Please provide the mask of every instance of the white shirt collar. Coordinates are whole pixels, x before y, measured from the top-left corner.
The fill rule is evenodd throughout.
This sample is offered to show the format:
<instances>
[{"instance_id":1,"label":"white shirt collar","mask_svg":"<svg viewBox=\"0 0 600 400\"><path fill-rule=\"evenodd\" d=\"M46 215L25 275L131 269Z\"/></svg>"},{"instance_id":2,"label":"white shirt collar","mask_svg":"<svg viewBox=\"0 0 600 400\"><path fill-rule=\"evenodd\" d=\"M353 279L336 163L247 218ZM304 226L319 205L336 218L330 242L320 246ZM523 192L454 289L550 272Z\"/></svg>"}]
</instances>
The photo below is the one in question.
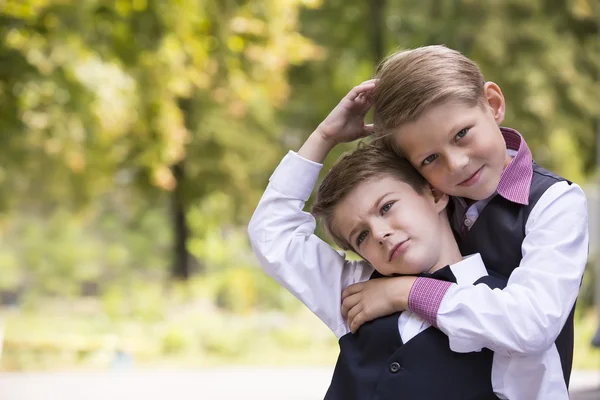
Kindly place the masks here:
<instances>
[{"instance_id":1,"label":"white shirt collar","mask_svg":"<svg viewBox=\"0 0 600 400\"><path fill-rule=\"evenodd\" d=\"M459 285L472 285L479 279L484 276L487 276L488 274L480 254L476 253L471 255L463 257L463 260L457 263L450 265L450 267Z\"/></svg>"}]
</instances>

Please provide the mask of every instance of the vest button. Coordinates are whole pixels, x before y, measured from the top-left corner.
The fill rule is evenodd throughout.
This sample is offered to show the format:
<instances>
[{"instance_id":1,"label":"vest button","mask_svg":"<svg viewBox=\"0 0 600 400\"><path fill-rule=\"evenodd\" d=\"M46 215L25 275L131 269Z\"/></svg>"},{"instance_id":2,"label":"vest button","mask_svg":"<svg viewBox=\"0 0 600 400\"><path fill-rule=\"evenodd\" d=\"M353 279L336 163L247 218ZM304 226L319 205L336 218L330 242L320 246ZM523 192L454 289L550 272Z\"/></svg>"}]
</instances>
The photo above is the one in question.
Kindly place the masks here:
<instances>
[{"instance_id":1,"label":"vest button","mask_svg":"<svg viewBox=\"0 0 600 400\"><path fill-rule=\"evenodd\" d=\"M399 372L401 368L400 364L398 362L394 362L390 364L389 368L390 372L395 373Z\"/></svg>"}]
</instances>

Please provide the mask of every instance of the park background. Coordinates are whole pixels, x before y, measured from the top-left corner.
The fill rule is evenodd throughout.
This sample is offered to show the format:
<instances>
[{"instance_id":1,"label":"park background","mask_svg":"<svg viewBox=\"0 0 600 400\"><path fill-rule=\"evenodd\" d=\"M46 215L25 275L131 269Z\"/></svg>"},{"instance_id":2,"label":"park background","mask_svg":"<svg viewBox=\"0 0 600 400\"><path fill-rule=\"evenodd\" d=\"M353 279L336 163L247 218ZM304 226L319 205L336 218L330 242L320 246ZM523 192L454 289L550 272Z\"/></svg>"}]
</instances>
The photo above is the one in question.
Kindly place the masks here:
<instances>
[{"instance_id":1,"label":"park background","mask_svg":"<svg viewBox=\"0 0 600 400\"><path fill-rule=\"evenodd\" d=\"M0 331L4 333L0 371L104 370L122 368L207 368L231 365L261 366L306 365L332 366L339 350L334 336L295 299L262 272L248 244L246 226L271 173L288 149L296 149L345 93L354 85L371 77L378 62L392 50L440 43L461 51L478 63L487 79L499 83L507 100L506 124L524 134L538 163L584 186L590 203L591 255L577 307L575 370L600 370L600 350L589 346L598 324L598 309L594 307L594 254L596 249L597 155L600 56L599 3L594 0L130 0L0 0ZM354 145L346 145L329 157L326 166Z\"/></svg>"}]
</instances>

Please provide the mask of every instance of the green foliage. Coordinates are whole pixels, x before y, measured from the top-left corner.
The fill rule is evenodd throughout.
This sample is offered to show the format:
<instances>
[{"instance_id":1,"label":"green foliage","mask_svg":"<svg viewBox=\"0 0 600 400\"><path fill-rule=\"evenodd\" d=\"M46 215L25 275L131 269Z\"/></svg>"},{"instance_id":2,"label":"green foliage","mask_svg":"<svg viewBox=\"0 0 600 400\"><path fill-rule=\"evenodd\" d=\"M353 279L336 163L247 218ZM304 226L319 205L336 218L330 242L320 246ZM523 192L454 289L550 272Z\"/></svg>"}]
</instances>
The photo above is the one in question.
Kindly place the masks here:
<instances>
[{"instance_id":1,"label":"green foliage","mask_svg":"<svg viewBox=\"0 0 600 400\"><path fill-rule=\"evenodd\" d=\"M189 330L182 326L172 326L162 338L162 349L165 354L176 354L181 353L187 350L191 347L191 341L189 335Z\"/></svg>"},{"instance_id":2,"label":"green foliage","mask_svg":"<svg viewBox=\"0 0 600 400\"><path fill-rule=\"evenodd\" d=\"M291 295L282 288L275 281L268 277L259 269L255 267L234 267L215 274L213 283L215 304L222 309L238 313L246 313L256 309L265 310L276 309L284 311L291 311L297 308L298 303Z\"/></svg>"},{"instance_id":3,"label":"green foliage","mask_svg":"<svg viewBox=\"0 0 600 400\"><path fill-rule=\"evenodd\" d=\"M308 327L304 328L306 329L299 330L295 328L293 329L282 329L273 333L273 339L284 348L288 348L292 349L297 348L305 348L310 347L312 338L308 331Z\"/></svg>"},{"instance_id":4,"label":"green foliage","mask_svg":"<svg viewBox=\"0 0 600 400\"><path fill-rule=\"evenodd\" d=\"M583 370L597 370L600 357L600 349L591 347L591 341L597 331L600 321L598 317L598 313L593 310L585 310L579 307L576 311L575 318L576 322L575 333L574 362L573 368Z\"/></svg>"},{"instance_id":5,"label":"green foliage","mask_svg":"<svg viewBox=\"0 0 600 400\"><path fill-rule=\"evenodd\" d=\"M589 310L593 309L595 297L594 291L595 289L595 283L598 278L596 272L596 267L594 262L589 262L586 267L577 303L578 307L583 310Z\"/></svg>"},{"instance_id":6,"label":"green foliage","mask_svg":"<svg viewBox=\"0 0 600 400\"><path fill-rule=\"evenodd\" d=\"M248 312L257 302L257 289L251 271L247 269L238 268L234 268L227 271L223 274L219 284L217 284L216 305L224 309L240 313Z\"/></svg>"},{"instance_id":7,"label":"green foliage","mask_svg":"<svg viewBox=\"0 0 600 400\"><path fill-rule=\"evenodd\" d=\"M145 283L135 281L127 285L121 284L113 284L107 287L101 297L103 309L107 316L114 319L125 318L132 318L144 321L156 321L164 318L165 309L166 305L164 301L164 291L161 284L145 282Z\"/></svg>"},{"instance_id":8,"label":"green foliage","mask_svg":"<svg viewBox=\"0 0 600 400\"><path fill-rule=\"evenodd\" d=\"M45 295L80 296L83 283L92 282L101 287L104 283L118 280L126 282L133 277L163 277L167 275L166 249L168 242L168 231L162 214L157 211L144 214L132 227L122 223L122 219L115 210L94 217L82 217L61 211L51 214L49 218L42 218L38 215L15 215L11 221L5 228L6 238L0 242L0 259L6 261L2 265L6 270L6 279L2 279L0 287L7 289L23 289ZM157 249L154 253L147 252L149 248Z\"/></svg>"},{"instance_id":9,"label":"green foliage","mask_svg":"<svg viewBox=\"0 0 600 400\"><path fill-rule=\"evenodd\" d=\"M286 74L288 68L319 56L319 49L297 32L299 0L267 1L250 0L240 3L188 0L173 2L154 0L139 2L115 1L9 1L1 4L0 55L12 60L0 74L0 101L12 107L2 107L2 137L7 139L1 151L8 161L1 176L20 190L15 195L35 191L52 200L71 198L79 205L112 188L112 178L125 172L136 186L145 191L153 187L169 191L181 184L184 188L186 203L191 203L216 190L222 190L238 199L256 195L256 172L265 171L277 158L275 110L283 105L289 91ZM180 181L173 175L172 166L186 164L186 176ZM70 181L71 185L40 185L51 176L54 181ZM245 202L237 202L240 208L246 207Z\"/></svg>"}]
</instances>

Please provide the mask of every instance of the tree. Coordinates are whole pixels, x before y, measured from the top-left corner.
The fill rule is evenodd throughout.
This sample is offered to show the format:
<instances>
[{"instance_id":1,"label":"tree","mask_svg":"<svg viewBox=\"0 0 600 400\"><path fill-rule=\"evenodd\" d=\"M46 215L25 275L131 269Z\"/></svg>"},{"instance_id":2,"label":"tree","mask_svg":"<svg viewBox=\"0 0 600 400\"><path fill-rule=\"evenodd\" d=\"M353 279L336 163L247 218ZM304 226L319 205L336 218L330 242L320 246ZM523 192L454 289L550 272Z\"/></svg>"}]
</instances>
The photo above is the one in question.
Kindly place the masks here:
<instances>
[{"instance_id":1,"label":"tree","mask_svg":"<svg viewBox=\"0 0 600 400\"><path fill-rule=\"evenodd\" d=\"M241 210L257 197L256 180L278 155L275 110L283 106L288 94L286 71L291 66L319 56L319 48L297 33L297 14L300 7L311 2L297 0L224 2L211 0L166 2L157 0L113 1L51 1L7 1L2 10L3 19L1 55L15 59L0 78L5 88L0 99L14 107L2 110L11 118L5 118L3 134L10 144L2 149L14 163L6 165L6 175L20 183L24 192L42 180L75 179L74 185L51 185L49 189L61 188L55 193L45 191L42 197L63 201L65 196L78 194L83 203L104 190L110 190L114 177L125 172L139 191L147 197L160 198L159 191L169 192L174 234L173 276L186 279L190 274L189 233L186 217L190 209L215 192L223 192L233 197L237 209ZM15 172L27 162L26 179ZM239 212L234 211L231 218L223 215L223 222L234 222ZM48 177L55 168L56 176ZM21 84L25 91L17 92Z\"/></svg>"}]
</instances>

